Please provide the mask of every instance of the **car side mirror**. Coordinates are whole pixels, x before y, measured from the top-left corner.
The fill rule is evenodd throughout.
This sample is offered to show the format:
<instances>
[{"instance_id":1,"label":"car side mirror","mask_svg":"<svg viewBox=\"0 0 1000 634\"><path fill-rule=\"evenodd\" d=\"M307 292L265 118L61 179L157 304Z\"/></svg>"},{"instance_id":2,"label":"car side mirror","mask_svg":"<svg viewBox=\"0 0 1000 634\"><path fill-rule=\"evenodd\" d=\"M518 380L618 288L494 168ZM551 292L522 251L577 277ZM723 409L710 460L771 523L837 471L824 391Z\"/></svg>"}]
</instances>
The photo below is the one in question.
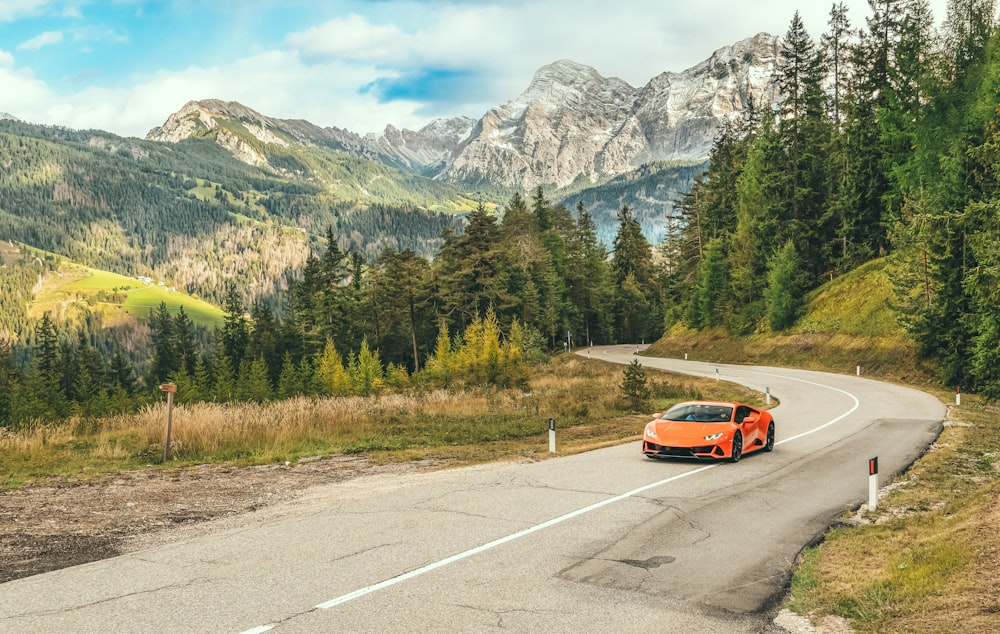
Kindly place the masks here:
<instances>
[{"instance_id":1,"label":"car side mirror","mask_svg":"<svg viewBox=\"0 0 1000 634\"><path fill-rule=\"evenodd\" d=\"M751 424L757 422L758 418L755 414L751 414L747 416L742 420L742 423L747 424Z\"/></svg>"}]
</instances>

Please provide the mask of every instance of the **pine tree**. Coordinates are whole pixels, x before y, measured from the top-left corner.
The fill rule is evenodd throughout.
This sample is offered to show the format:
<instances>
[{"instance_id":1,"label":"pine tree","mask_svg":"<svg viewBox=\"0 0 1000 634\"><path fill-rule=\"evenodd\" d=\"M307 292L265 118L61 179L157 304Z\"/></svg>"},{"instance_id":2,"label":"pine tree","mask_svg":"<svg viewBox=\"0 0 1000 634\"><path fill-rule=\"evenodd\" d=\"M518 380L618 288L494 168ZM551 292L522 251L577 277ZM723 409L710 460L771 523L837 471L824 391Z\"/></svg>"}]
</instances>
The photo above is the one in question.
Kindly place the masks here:
<instances>
[{"instance_id":1,"label":"pine tree","mask_svg":"<svg viewBox=\"0 0 1000 634\"><path fill-rule=\"evenodd\" d=\"M240 378L237 388L238 400L257 403L262 403L270 400L273 396L273 391L268 374L267 365L262 356L258 356L252 360L245 358L241 365Z\"/></svg>"},{"instance_id":2,"label":"pine tree","mask_svg":"<svg viewBox=\"0 0 1000 634\"><path fill-rule=\"evenodd\" d=\"M721 324L726 316L732 309L729 291L729 273L723 239L714 239L706 245L705 255L699 263L697 279L691 298L686 319L689 325L695 328L710 328Z\"/></svg>"},{"instance_id":3,"label":"pine tree","mask_svg":"<svg viewBox=\"0 0 1000 634\"><path fill-rule=\"evenodd\" d=\"M178 368L183 366L189 375L193 373L199 354L195 324L187 314L182 304L173 320L173 330L176 360Z\"/></svg>"},{"instance_id":4,"label":"pine tree","mask_svg":"<svg viewBox=\"0 0 1000 634\"><path fill-rule=\"evenodd\" d=\"M851 72L849 52L852 41L852 30L846 5L840 1L832 6L828 23L828 30L821 38L821 45L824 56L828 63L829 76L832 93L830 100L831 117L835 128L840 132L843 121L842 100L847 90L847 79Z\"/></svg>"},{"instance_id":5,"label":"pine tree","mask_svg":"<svg viewBox=\"0 0 1000 634\"><path fill-rule=\"evenodd\" d=\"M613 283L616 292L615 331L623 341L654 340L662 331L661 311L651 248L631 210L626 205L618 214L619 228L614 240L611 266Z\"/></svg>"},{"instance_id":6,"label":"pine tree","mask_svg":"<svg viewBox=\"0 0 1000 634\"><path fill-rule=\"evenodd\" d=\"M621 384L618 386L629 407L634 411L640 411L644 410L650 394L650 390L647 383L647 378L645 370L638 360L633 360L624 370Z\"/></svg>"},{"instance_id":7,"label":"pine tree","mask_svg":"<svg viewBox=\"0 0 1000 634\"><path fill-rule=\"evenodd\" d=\"M782 249L775 253L768 263L767 286L765 293L768 320L773 331L781 331L787 329L794 323L801 305L801 290L798 258L793 243L788 241Z\"/></svg>"},{"instance_id":8,"label":"pine tree","mask_svg":"<svg viewBox=\"0 0 1000 634\"><path fill-rule=\"evenodd\" d=\"M290 354L286 353L283 360L277 386L276 395L278 399L288 399L303 394L304 390L302 378L299 371Z\"/></svg>"},{"instance_id":9,"label":"pine tree","mask_svg":"<svg viewBox=\"0 0 1000 634\"><path fill-rule=\"evenodd\" d=\"M13 359L11 342L6 337L0 336L0 427L8 426L11 421L12 394L16 385L20 383L22 379L21 373Z\"/></svg>"},{"instance_id":10,"label":"pine tree","mask_svg":"<svg viewBox=\"0 0 1000 634\"><path fill-rule=\"evenodd\" d=\"M230 361L233 374L237 376L248 351L250 326L247 317L245 316L243 303L234 285L230 285L227 291L224 304L224 323L221 338L223 356Z\"/></svg>"},{"instance_id":11,"label":"pine tree","mask_svg":"<svg viewBox=\"0 0 1000 634\"><path fill-rule=\"evenodd\" d=\"M151 312L149 320L153 345L153 359L148 380L150 384L158 384L163 382L179 368L181 362L177 350L177 339L174 319L170 314L165 302L161 301L155 314Z\"/></svg>"},{"instance_id":12,"label":"pine tree","mask_svg":"<svg viewBox=\"0 0 1000 634\"><path fill-rule=\"evenodd\" d=\"M220 353L215 358L212 365L214 370L213 393L213 397L214 401L222 403L230 402L237 399L238 394L237 385L237 376L233 369L233 362L224 353Z\"/></svg>"},{"instance_id":13,"label":"pine tree","mask_svg":"<svg viewBox=\"0 0 1000 634\"><path fill-rule=\"evenodd\" d=\"M796 11L782 46L782 61L779 67L779 86L784 97L779 128L784 157L781 166L785 175L780 194L784 207L776 236L780 241L792 240L799 253L805 254L802 263L812 280L818 280L831 266L835 224L827 212L830 186L826 151L832 135L832 129L827 119L823 84L826 68L822 52L818 51Z\"/></svg>"},{"instance_id":14,"label":"pine tree","mask_svg":"<svg viewBox=\"0 0 1000 634\"><path fill-rule=\"evenodd\" d=\"M107 382L111 389L120 388L130 397L135 393L137 380L134 370L131 365L121 352L117 349L108 367Z\"/></svg>"},{"instance_id":15,"label":"pine tree","mask_svg":"<svg viewBox=\"0 0 1000 634\"><path fill-rule=\"evenodd\" d=\"M326 396L346 396L351 394L353 389L350 376L345 369L342 359L332 341L328 340L317 365L314 379L317 393Z\"/></svg>"},{"instance_id":16,"label":"pine tree","mask_svg":"<svg viewBox=\"0 0 1000 634\"><path fill-rule=\"evenodd\" d=\"M385 386L384 370L377 351L370 350L367 339L363 339L359 351L356 356L352 356L348 369L354 394L367 396L379 393Z\"/></svg>"},{"instance_id":17,"label":"pine tree","mask_svg":"<svg viewBox=\"0 0 1000 634\"><path fill-rule=\"evenodd\" d=\"M581 201L577 207L576 226L568 245L566 284L569 300L575 311L574 331L578 333L586 344L594 341L602 343L610 341L612 324L610 319L611 293L610 271L607 261L607 250L597 237L596 226Z\"/></svg>"}]
</instances>

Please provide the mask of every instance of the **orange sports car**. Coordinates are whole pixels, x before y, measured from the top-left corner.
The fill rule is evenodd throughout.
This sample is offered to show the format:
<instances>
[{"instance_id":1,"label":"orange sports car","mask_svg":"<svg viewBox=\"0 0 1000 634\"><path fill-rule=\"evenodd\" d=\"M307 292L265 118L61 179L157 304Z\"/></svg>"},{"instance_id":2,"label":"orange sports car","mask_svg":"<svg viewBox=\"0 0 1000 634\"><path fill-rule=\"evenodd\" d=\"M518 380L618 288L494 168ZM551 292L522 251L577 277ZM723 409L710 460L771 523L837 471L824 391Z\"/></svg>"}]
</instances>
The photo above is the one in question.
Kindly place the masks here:
<instances>
[{"instance_id":1,"label":"orange sports car","mask_svg":"<svg viewBox=\"0 0 1000 634\"><path fill-rule=\"evenodd\" d=\"M642 452L649 458L674 457L726 459L736 463L746 453L758 450L770 451L774 448L775 426L772 414L741 403L731 402L690 401L677 404L647 424L643 433Z\"/></svg>"}]
</instances>

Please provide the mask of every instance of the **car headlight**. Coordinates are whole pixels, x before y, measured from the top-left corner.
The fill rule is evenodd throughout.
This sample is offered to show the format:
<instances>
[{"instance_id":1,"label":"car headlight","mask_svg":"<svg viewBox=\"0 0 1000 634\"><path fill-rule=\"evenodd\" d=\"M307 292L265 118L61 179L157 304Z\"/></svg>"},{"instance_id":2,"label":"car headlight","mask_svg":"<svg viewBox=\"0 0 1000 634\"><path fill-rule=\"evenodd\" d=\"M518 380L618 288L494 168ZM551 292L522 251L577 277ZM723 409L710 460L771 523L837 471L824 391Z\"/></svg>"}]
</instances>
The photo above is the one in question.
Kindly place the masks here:
<instances>
[{"instance_id":1,"label":"car headlight","mask_svg":"<svg viewBox=\"0 0 1000 634\"><path fill-rule=\"evenodd\" d=\"M705 436L705 440L708 441L712 441L717 440L723 436L725 434L721 433L717 433L707 436Z\"/></svg>"},{"instance_id":2,"label":"car headlight","mask_svg":"<svg viewBox=\"0 0 1000 634\"><path fill-rule=\"evenodd\" d=\"M647 426L645 430L646 435L650 437L655 438L657 437L655 430L655 427L651 426Z\"/></svg>"}]
</instances>

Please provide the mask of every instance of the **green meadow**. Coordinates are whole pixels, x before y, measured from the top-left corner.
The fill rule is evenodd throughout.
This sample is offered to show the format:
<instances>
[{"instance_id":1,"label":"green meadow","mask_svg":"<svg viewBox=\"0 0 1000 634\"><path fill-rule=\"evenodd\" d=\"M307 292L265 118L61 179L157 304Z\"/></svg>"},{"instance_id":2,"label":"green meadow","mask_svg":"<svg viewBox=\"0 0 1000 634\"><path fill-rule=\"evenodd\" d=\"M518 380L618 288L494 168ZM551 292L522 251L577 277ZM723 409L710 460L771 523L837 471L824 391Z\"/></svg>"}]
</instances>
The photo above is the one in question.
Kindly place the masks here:
<instances>
[{"instance_id":1,"label":"green meadow","mask_svg":"<svg viewBox=\"0 0 1000 634\"><path fill-rule=\"evenodd\" d=\"M74 294L96 295L100 293L114 293L115 303L119 303L125 311L139 318L146 318L150 312L157 310L161 302L166 304L168 311L172 314L178 313L181 307L195 323L209 327L222 326L224 314L221 309L205 301L161 285L155 281L147 283L137 279L110 272L84 267L74 267L86 272L86 276L70 282L63 287L65 291ZM124 300L117 302L123 293Z\"/></svg>"}]
</instances>

